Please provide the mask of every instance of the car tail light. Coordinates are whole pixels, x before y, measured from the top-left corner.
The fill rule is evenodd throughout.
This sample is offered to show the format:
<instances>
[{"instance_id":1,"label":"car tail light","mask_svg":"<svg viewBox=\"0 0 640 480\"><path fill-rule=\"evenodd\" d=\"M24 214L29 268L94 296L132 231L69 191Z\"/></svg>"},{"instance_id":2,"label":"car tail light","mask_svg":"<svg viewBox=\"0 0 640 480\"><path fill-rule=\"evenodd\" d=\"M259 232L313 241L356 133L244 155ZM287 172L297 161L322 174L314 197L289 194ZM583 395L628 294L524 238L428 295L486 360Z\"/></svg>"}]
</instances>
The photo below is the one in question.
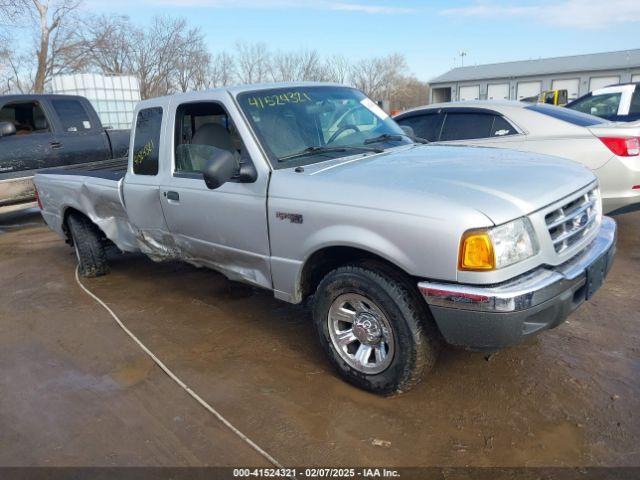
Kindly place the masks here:
<instances>
[{"instance_id":1,"label":"car tail light","mask_svg":"<svg viewBox=\"0 0 640 480\"><path fill-rule=\"evenodd\" d=\"M627 157L640 155L640 138L634 137L600 137L600 139L615 155L620 156Z\"/></svg>"},{"instance_id":2,"label":"car tail light","mask_svg":"<svg viewBox=\"0 0 640 480\"><path fill-rule=\"evenodd\" d=\"M38 208L41 210L43 210L43 208L38 192L37 188L35 188L35 198L37 202Z\"/></svg>"}]
</instances>

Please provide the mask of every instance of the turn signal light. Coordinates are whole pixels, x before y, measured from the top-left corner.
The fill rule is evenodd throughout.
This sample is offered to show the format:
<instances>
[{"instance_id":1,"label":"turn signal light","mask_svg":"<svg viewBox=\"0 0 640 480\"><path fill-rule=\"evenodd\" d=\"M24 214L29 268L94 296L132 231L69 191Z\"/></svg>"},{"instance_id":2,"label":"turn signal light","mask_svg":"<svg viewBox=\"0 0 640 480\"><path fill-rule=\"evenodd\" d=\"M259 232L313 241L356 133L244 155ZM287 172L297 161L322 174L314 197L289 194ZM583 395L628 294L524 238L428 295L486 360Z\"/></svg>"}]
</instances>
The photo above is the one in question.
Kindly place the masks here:
<instances>
[{"instance_id":1,"label":"turn signal light","mask_svg":"<svg viewBox=\"0 0 640 480\"><path fill-rule=\"evenodd\" d=\"M599 137L602 142L616 155L625 157L636 156L640 155L640 139L636 137Z\"/></svg>"},{"instance_id":2,"label":"turn signal light","mask_svg":"<svg viewBox=\"0 0 640 480\"><path fill-rule=\"evenodd\" d=\"M491 240L487 232L481 231L473 231L465 233L461 240L459 256L459 270L480 271L491 270L495 268L495 256Z\"/></svg>"}]
</instances>

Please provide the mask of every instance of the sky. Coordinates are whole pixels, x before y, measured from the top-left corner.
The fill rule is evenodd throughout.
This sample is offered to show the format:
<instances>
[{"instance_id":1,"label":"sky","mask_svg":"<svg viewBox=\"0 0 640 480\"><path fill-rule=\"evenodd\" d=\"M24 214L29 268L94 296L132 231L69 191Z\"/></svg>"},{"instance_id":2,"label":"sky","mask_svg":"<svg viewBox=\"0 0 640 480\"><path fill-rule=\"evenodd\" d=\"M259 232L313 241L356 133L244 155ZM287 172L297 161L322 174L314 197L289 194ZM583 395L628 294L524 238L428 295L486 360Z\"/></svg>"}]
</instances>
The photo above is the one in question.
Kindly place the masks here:
<instances>
[{"instance_id":1,"label":"sky","mask_svg":"<svg viewBox=\"0 0 640 480\"><path fill-rule=\"evenodd\" d=\"M640 48L640 0L571 0L504 2L499 0L457 0L451 1L403 0L87 0L84 8L94 13L115 13L129 16L133 22L143 24L154 16L164 14L186 18L191 25L200 27L212 51L231 50L237 41L264 42L274 50L316 49L323 55L341 54L355 60L398 52L405 55L411 72L425 82L462 63L458 52L465 51L464 64L468 65Z\"/></svg>"}]
</instances>

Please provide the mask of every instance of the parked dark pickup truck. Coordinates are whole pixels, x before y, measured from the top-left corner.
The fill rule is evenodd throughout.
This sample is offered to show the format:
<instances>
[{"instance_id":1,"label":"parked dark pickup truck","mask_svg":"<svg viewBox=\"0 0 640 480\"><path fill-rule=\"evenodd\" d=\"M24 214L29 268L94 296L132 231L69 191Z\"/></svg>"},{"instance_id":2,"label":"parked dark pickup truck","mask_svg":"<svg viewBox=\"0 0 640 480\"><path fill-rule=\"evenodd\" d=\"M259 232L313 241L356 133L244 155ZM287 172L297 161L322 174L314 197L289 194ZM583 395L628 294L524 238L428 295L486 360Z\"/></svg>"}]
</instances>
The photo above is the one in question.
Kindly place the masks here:
<instances>
[{"instance_id":1,"label":"parked dark pickup truck","mask_svg":"<svg viewBox=\"0 0 640 480\"><path fill-rule=\"evenodd\" d=\"M63 168L69 166L80 167L89 170L120 162L126 163L127 154L130 134L128 130L108 130L103 127L100 120L88 99L78 96L56 95L9 95L0 97L0 207L34 200L35 192L32 181L33 175L41 168Z\"/></svg>"}]
</instances>

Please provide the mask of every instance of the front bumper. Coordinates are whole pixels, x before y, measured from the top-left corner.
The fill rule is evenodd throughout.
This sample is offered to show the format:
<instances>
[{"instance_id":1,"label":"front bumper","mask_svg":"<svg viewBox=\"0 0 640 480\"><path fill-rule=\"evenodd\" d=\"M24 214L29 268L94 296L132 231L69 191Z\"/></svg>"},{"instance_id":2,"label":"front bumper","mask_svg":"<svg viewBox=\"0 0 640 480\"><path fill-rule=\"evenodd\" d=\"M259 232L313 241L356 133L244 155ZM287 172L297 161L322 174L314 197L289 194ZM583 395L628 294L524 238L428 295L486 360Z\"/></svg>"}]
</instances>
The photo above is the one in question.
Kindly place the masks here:
<instances>
[{"instance_id":1,"label":"front bumper","mask_svg":"<svg viewBox=\"0 0 640 480\"><path fill-rule=\"evenodd\" d=\"M611 218L603 217L598 235L594 241L580 253L567 262L557 267L545 267L500 284L488 286L480 286L424 281L417 284L426 301L445 340L451 344L479 350L495 350L519 343L527 337L559 325L583 302L595 293L612 266L616 239L616 224Z\"/></svg>"}]
</instances>

